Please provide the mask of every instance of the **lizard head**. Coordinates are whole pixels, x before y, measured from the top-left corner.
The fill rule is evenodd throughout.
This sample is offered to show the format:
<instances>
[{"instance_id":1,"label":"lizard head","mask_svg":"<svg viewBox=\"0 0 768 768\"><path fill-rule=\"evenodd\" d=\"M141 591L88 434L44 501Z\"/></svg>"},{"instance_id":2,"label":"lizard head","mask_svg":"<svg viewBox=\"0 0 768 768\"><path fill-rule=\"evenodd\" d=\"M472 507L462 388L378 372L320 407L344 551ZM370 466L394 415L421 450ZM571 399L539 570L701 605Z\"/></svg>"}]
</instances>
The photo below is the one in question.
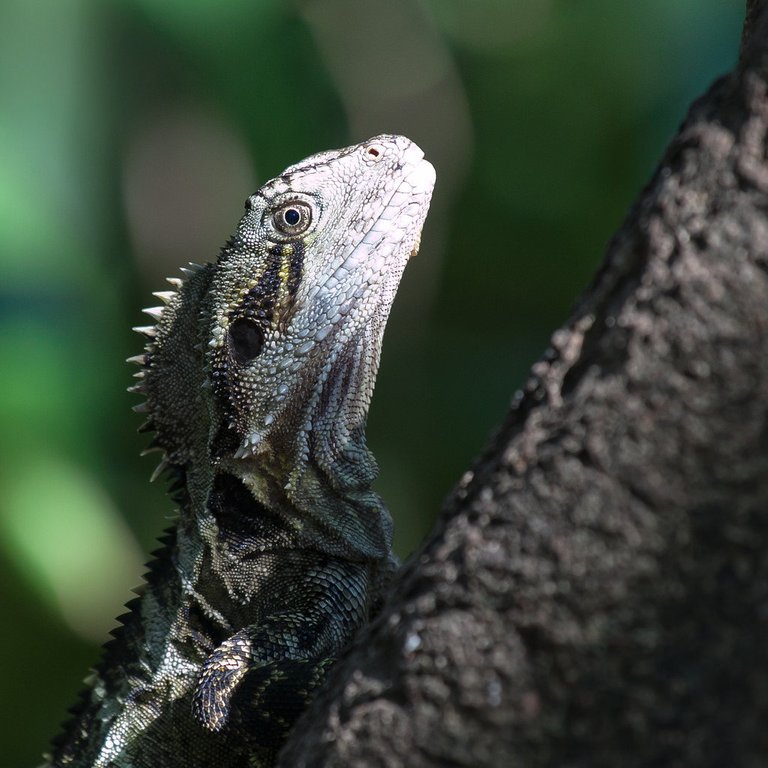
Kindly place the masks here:
<instances>
[{"instance_id":1,"label":"lizard head","mask_svg":"<svg viewBox=\"0 0 768 768\"><path fill-rule=\"evenodd\" d=\"M141 365L139 388L148 398L138 409L146 412L166 461L181 470L206 458L208 464L239 475L265 473L290 489L311 464L341 490L367 486L376 474L376 466L365 445L364 428L377 369L384 327L406 262L416 250L434 184L435 172L416 145L403 137L384 135L341 150L320 153L288 168L246 200L246 213L215 264L186 271L186 279L171 281L176 290L158 294L167 306L147 311L158 320L156 326L140 329L149 336L146 354L133 359Z\"/></svg>"}]
</instances>

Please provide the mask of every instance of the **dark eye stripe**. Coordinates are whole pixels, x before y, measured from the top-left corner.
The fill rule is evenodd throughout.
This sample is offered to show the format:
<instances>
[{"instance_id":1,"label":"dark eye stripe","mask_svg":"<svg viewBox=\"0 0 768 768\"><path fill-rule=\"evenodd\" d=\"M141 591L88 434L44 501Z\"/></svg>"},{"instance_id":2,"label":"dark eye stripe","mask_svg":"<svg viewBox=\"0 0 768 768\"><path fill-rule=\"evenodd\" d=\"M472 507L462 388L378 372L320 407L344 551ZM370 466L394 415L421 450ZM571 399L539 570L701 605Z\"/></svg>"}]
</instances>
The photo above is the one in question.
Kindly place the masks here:
<instances>
[{"instance_id":1,"label":"dark eye stripe","mask_svg":"<svg viewBox=\"0 0 768 768\"><path fill-rule=\"evenodd\" d=\"M303 268L305 248L303 242L297 241L292 243L289 266L288 270L287 287L288 296L293 298L297 292L303 273Z\"/></svg>"}]
</instances>

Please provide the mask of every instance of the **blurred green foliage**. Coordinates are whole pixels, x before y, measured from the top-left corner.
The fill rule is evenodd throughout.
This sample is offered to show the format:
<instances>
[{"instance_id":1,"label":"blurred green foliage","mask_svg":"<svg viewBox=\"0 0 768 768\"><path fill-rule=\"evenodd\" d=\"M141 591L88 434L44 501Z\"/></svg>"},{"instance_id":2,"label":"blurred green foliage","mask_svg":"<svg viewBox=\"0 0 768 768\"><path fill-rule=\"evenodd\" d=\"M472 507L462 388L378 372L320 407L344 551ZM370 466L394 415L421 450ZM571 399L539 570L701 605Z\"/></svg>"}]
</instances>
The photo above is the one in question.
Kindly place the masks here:
<instances>
[{"instance_id":1,"label":"blurred green foliage","mask_svg":"<svg viewBox=\"0 0 768 768\"><path fill-rule=\"evenodd\" d=\"M255 186L307 154L386 132L404 133L418 142L437 166L438 185L420 256L409 265L388 331L368 438L383 468L379 488L395 513L399 553L408 555L428 529L440 503L503 416L511 395L598 264L606 242L651 171L691 100L735 61L743 7L732 0L603 0L306 0L302 2L162 0L5 0L0 6L0 361L0 617L2 765L35 766L133 584L138 584L142 559L173 511L161 488L147 483L152 463L137 456L145 440L136 435L126 358L142 344L127 329L142 322L139 310L183 262L211 260L239 218L242 202Z\"/></svg>"}]
</instances>

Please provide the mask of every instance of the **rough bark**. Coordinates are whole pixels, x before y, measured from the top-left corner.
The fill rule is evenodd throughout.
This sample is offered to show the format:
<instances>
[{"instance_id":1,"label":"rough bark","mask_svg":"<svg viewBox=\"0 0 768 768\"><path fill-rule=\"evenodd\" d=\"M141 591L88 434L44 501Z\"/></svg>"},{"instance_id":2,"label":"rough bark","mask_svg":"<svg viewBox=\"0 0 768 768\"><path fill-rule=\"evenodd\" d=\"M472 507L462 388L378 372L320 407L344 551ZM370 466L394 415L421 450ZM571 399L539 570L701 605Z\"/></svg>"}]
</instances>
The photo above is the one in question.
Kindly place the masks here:
<instances>
[{"instance_id":1,"label":"rough bark","mask_svg":"<svg viewBox=\"0 0 768 768\"><path fill-rule=\"evenodd\" d=\"M768 164L765 151L768 128L768 2L752 2L739 66L695 103L655 175L609 246L602 268L565 327L558 330L491 445L450 498L430 539L405 567L383 613L339 665L283 753L283 766L765 766L768 762Z\"/></svg>"}]
</instances>

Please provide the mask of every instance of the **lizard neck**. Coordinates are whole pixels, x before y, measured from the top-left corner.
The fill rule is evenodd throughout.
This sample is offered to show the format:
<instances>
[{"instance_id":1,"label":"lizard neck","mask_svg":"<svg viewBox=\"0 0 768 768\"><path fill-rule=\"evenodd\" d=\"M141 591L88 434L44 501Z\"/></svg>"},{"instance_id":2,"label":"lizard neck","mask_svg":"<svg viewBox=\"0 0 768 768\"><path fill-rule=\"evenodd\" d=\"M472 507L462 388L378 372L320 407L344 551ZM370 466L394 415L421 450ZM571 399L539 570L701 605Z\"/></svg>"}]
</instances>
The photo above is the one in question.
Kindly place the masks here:
<instances>
[{"instance_id":1,"label":"lizard neck","mask_svg":"<svg viewBox=\"0 0 768 768\"><path fill-rule=\"evenodd\" d=\"M170 307L160 331L162 344L151 353L151 366L144 380L152 407L151 424L160 434L160 443L167 448L167 463L183 477L190 508L199 520L206 520L216 475L224 473L242 480L257 502L281 517L308 547L357 560L386 559L391 549L392 519L380 497L370 488L378 473L377 463L366 445L365 432L367 414L376 377L388 307L386 300L379 315L362 329L350 323L343 344L331 336L319 343L305 362L302 376L294 379L292 389L278 402L273 401L268 425L249 454L238 450L243 436L231 428L233 421L228 400L210 397L199 337L195 337L201 305L200 296L209 289L211 274L210 267L195 274L182 285L180 296L186 299ZM164 333L187 327L190 332L165 339Z\"/></svg>"},{"instance_id":2,"label":"lizard neck","mask_svg":"<svg viewBox=\"0 0 768 768\"><path fill-rule=\"evenodd\" d=\"M378 474L378 466L364 439L366 418L378 366L383 324L380 328L369 328L364 336L354 336L345 347L329 347L322 366L318 367L314 377L306 377L307 389L297 392L278 416L282 428L269 433L252 457L221 459L220 469L240 478L258 501L279 515L314 548L355 560L385 559L392 550L392 520L387 508L371 486Z\"/></svg>"},{"instance_id":3,"label":"lizard neck","mask_svg":"<svg viewBox=\"0 0 768 768\"><path fill-rule=\"evenodd\" d=\"M392 519L383 502L371 487L378 474L378 466L366 443L365 431L367 415L378 367L388 307L386 301L375 319L363 329L350 322L343 344L331 336L306 362L302 378L269 416L273 427L265 430L250 455L222 457L219 463L220 469L240 478L259 502L278 514L314 548L355 560L387 558L392 546Z\"/></svg>"},{"instance_id":4,"label":"lizard neck","mask_svg":"<svg viewBox=\"0 0 768 768\"><path fill-rule=\"evenodd\" d=\"M326 476L310 465L305 469L296 485L285 487L267 475L256 473L240 474L240 479L258 501L281 517L288 527L296 532L299 544L353 561L369 561L386 559L390 555L392 540L392 518L378 494L367 487L344 492L333 486Z\"/></svg>"}]
</instances>

